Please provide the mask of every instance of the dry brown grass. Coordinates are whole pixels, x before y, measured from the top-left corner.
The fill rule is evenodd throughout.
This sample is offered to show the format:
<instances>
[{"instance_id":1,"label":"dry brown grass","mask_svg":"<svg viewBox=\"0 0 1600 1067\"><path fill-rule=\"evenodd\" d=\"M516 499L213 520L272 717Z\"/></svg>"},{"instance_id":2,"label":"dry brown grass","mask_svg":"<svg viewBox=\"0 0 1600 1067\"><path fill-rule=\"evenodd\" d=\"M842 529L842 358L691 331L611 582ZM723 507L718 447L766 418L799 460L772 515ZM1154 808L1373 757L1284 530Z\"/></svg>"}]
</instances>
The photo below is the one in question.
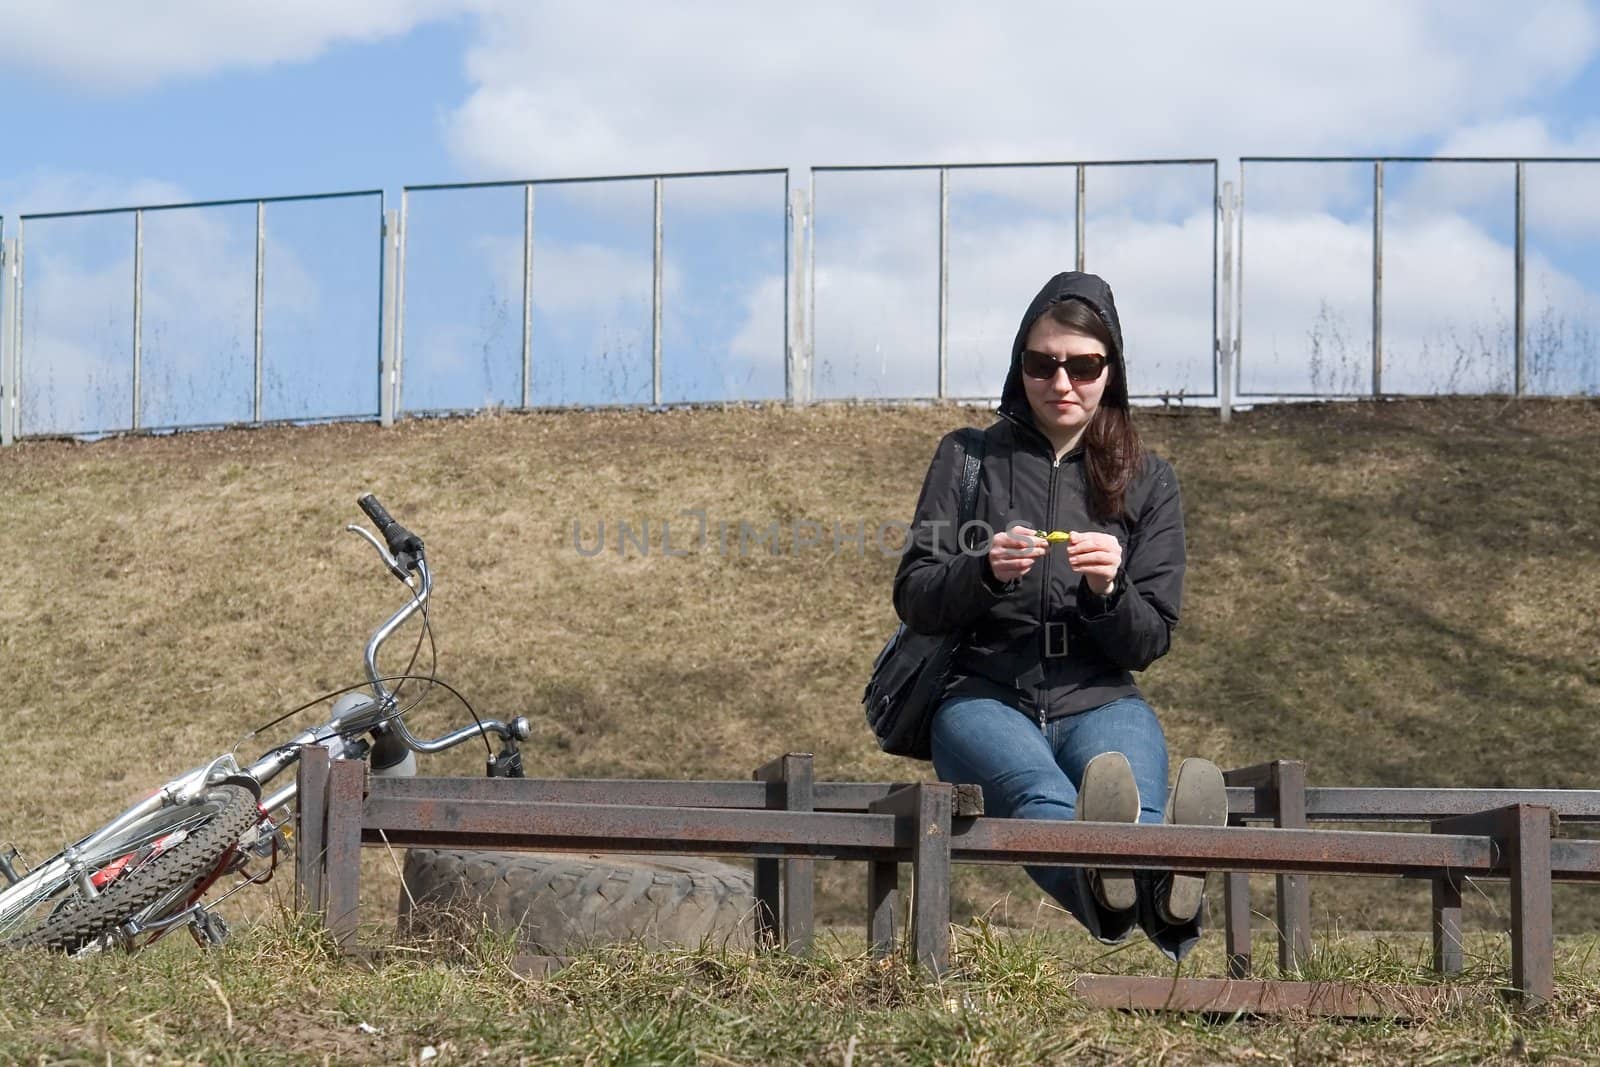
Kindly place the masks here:
<instances>
[{"instance_id":1,"label":"dry brown grass","mask_svg":"<svg viewBox=\"0 0 1600 1067\"><path fill-rule=\"evenodd\" d=\"M1146 944L1109 954L1080 938L999 930L981 922L955 930L954 969L934 983L896 959L871 960L858 939L827 939L812 958L701 948L653 951L629 945L583 954L552 976L523 976L510 942L480 933L427 951L398 946L359 961L332 956L325 940L303 925L280 921L256 926L219 951L202 953L175 938L135 957L109 953L84 960L28 955L0 986L0 1061L22 1063L422 1063L458 1063L645 1064L1109 1064L1592 1063L1600 1049L1600 995L1591 938L1558 948L1556 997L1537 1011L1523 1012L1492 994L1506 961L1492 948L1474 963L1461 1000L1409 1021L1320 1019L1301 1013L1257 1018L1106 1011L1089 1006L1070 992L1078 973L1172 973ZM1415 939L1366 940L1336 945L1313 961L1314 977L1332 974L1374 993L1432 980L1420 967L1428 949ZM1181 970L1213 974L1221 964L1219 947L1204 944Z\"/></svg>"},{"instance_id":2,"label":"dry brown grass","mask_svg":"<svg viewBox=\"0 0 1600 1067\"><path fill-rule=\"evenodd\" d=\"M827 778L905 778L909 766L875 752L857 703L871 659L893 621L888 588L895 561L870 546L876 524L907 517L938 434L989 418L984 410L949 407L577 413L195 434L82 444L33 442L0 452L8 565L0 575L5 743L0 750L0 834L37 858L282 709L359 677L360 641L397 600L363 544L338 530L368 489L426 539L439 577L434 609L442 674L489 714L531 717L530 775L742 776L782 751L812 751ZM1302 756L1316 784L1570 786L1591 784L1591 723L1600 689L1599 405L1581 402L1440 401L1249 411L1223 429L1212 414L1148 415L1141 423L1152 446L1173 460L1183 482L1191 552L1185 614L1173 652L1142 680L1165 721L1174 758L1202 752L1226 765ZM776 556L698 551L679 559L660 554L659 521L673 519L674 547L686 545L694 507L716 522L818 520L824 544ZM1384 887L1317 897L1347 929L1421 921L1421 898ZM960 901L979 909L1011 890L1010 913L1032 922L1035 898L1021 876L963 872ZM831 553L826 532L833 522L868 522L869 550ZM824 864L834 915L855 912L859 881ZM651 554L615 552L617 521L652 522ZM426 773L478 773L482 748L430 761ZM417 713L420 728L443 729L463 716L441 697ZM573 549L574 519L588 542L605 518L608 550L590 559ZM1586 898L1562 897L1562 929L1590 920ZM392 907L386 859L370 857L375 895Z\"/></svg>"}]
</instances>

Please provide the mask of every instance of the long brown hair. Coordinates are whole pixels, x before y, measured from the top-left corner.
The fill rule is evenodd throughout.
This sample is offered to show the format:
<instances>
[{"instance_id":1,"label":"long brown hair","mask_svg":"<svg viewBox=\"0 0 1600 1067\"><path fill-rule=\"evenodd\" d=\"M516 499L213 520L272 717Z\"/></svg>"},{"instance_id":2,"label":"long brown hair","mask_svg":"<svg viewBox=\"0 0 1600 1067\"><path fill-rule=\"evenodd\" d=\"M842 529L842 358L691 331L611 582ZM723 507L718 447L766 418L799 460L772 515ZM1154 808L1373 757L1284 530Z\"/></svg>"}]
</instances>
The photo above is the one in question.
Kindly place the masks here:
<instances>
[{"instance_id":1,"label":"long brown hair","mask_svg":"<svg viewBox=\"0 0 1600 1067\"><path fill-rule=\"evenodd\" d=\"M1144 448L1131 416L1123 355L1103 317L1086 301L1071 297L1052 306L1047 313L1054 323L1092 337L1102 345L1108 356L1107 379L1098 408L1084 432L1085 464L1091 515L1102 521L1114 521L1126 511L1126 493L1144 463Z\"/></svg>"}]
</instances>

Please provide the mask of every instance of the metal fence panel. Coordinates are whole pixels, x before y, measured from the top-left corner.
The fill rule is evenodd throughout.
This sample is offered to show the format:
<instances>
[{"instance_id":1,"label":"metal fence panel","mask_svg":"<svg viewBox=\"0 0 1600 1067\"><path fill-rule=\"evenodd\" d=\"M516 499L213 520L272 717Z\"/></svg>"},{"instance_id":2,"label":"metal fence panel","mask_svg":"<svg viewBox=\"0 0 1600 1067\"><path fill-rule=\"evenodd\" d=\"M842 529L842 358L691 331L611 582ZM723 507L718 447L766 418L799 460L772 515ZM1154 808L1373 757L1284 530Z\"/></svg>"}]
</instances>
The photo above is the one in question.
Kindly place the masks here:
<instances>
[{"instance_id":1,"label":"metal fence panel","mask_svg":"<svg viewBox=\"0 0 1600 1067\"><path fill-rule=\"evenodd\" d=\"M133 213L23 219L19 229L22 262L21 345L16 357L20 385L17 436L98 434L133 429L133 386L135 246Z\"/></svg>"},{"instance_id":2,"label":"metal fence panel","mask_svg":"<svg viewBox=\"0 0 1600 1067\"><path fill-rule=\"evenodd\" d=\"M1241 168L1242 209L1238 283L1242 288L1238 382L1240 396L1332 396L1365 393L1371 384L1373 247L1372 166L1367 162L1331 164L1286 163L1264 166L1247 161Z\"/></svg>"},{"instance_id":3,"label":"metal fence panel","mask_svg":"<svg viewBox=\"0 0 1600 1067\"><path fill-rule=\"evenodd\" d=\"M403 202L405 295L401 411L454 410L520 406L523 392L524 216L525 186L406 191Z\"/></svg>"},{"instance_id":4,"label":"metal fence panel","mask_svg":"<svg viewBox=\"0 0 1600 1067\"><path fill-rule=\"evenodd\" d=\"M788 282L787 171L771 170L407 187L405 191L401 363L405 410L411 413L502 406L614 405L771 399L784 397Z\"/></svg>"},{"instance_id":5,"label":"metal fence panel","mask_svg":"<svg viewBox=\"0 0 1600 1067\"><path fill-rule=\"evenodd\" d=\"M23 216L18 235L17 340L9 354L19 402L17 436L66 435L89 437L130 430L173 429L252 421L368 417L376 413L378 223L381 192L165 205Z\"/></svg>"},{"instance_id":6,"label":"metal fence panel","mask_svg":"<svg viewBox=\"0 0 1600 1067\"><path fill-rule=\"evenodd\" d=\"M756 400L993 398L1003 381L1017 310L1045 276L1075 266L1106 276L1118 294L1135 397L1218 397L1219 191L1215 159L813 168L809 190L792 187L789 171L733 171L408 187L387 260L381 191L23 216L9 241L0 219L0 435L77 435L238 423L379 417L383 354L392 348L400 412ZM1236 286L1239 397L1600 392L1599 159L1245 157L1241 162Z\"/></svg>"},{"instance_id":7,"label":"metal fence panel","mask_svg":"<svg viewBox=\"0 0 1600 1067\"><path fill-rule=\"evenodd\" d=\"M1130 393L1137 396L1213 397L1217 394L1215 348L1218 291L1217 168L1215 161L1085 167L1083 246L1085 269L1107 278L1116 293L1127 354Z\"/></svg>"},{"instance_id":8,"label":"metal fence panel","mask_svg":"<svg viewBox=\"0 0 1600 1067\"><path fill-rule=\"evenodd\" d=\"M303 421L378 418L382 194L362 194L351 198L270 202L265 208L264 233L262 418L267 421Z\"/></svg>"},{"instance_id":9,"label":"metal fence panel","mask_svg":"<svg viewBox=\"0 0 1600 1067\"><path fill-rule=\"evenodd\" d=\"M255 204L143 213L143 289L140 320L141 372L139 426L146 428L249 422L253 416L255 309Z\"/></svg>"},{"instance_id":10,"label":"metal fence panel","mask_svg":"<svg viewBox=\"0 0 1600 1067\"><path fill-rule=\"evenodd\" d=\"M1515 318L1514 283L1515 260L1514 165L1478 163L1451 165L1389 161L1384 168L1382 387L1385 393L1402 395L1512 393L1514 384Z\"/></svg>"},{"instance_id":11,"label":"metal fence panel","mask_svg":"<svg viewBox=\"0 0 1600 1067\"><path fill-rule=\"evenodd\" d=\"M1545 395L1600 394L1600 161L1564 164L1532 163L1525 164L1526 204L1526 388L1529 393Z\"/></svg>"},{"instance_id":12,"label":"metal fence panel","mask_svg":"<svg viewBox=\"0 0 1600 1067\"><path fill-rule=\"evenodd\" d=\"M812 263L813 395L819 399L932 397L937 394L940 284L939 174L937 169L868 171L816 169L812 173L813 214Z\"/></svg>"},{"instance_id":13,"label":"metal fence panel","mask_svg":"<svg viewBox=\"0 0 1600 1067\"><path fill-rule=\"evenodd\" d=\"M640 179L592 184L537 186L532 281L532 337L531 402L536 406L647 404L652 401L654 179Z\"/></svg>"},{"instance_id":14,"label":"metal fence panel","mask_svg":"<svg viewBox=\"0 0 1600 1067\"><path fill-rule=\"evenodd\" d=\"M1597 225L1592 184L1600 159L1480 157L1245 157L1240 163L1248 225L1242 224L1241 393L1260 398L1308 393L1322 396L1584 393L1600 390L1600 359L1594 343L1600 324L1600 270L1596 268Z\"/></svg>"},{"instance_id":15,"label":"metal fence panel","mask_svg":"<svg viewBox=\"0 0 1600 1067\"><path fill-rule=\"evenodd\" d=\"M1007 372L1009 352L1025 302L1043 281L1072 264L1077 241L1075 208L1077 167L948 171L948 391L954 397L998 397Z\"/></svg>"},{"instance_id":16,"label":"metal fence panel","mask_svg":"<svg viewBox=\"0 0 1600 1067\"><path fill-rule=\"evenodd\" d=\"M663 181L662 402L783 400L785 396L786 296L788 276L786 252L788 176L777 173Z\"/></svg>"},{"instance_id":17,"label":"metal fence panel","mask_svg":"<svg viewBox=\"0 0 1600 1067\"><path fill-rule=\"evenodd\" d=\"M1118 294L1134 396L1214 397L1217 278L1217 167L1215 159L1066 163L814 168L814 322L816 396L841 398L993 398L1000 391L1019 314L1040 284L1054 273L1078 267L1106 276Z\"/></svg>"}]
</instances>

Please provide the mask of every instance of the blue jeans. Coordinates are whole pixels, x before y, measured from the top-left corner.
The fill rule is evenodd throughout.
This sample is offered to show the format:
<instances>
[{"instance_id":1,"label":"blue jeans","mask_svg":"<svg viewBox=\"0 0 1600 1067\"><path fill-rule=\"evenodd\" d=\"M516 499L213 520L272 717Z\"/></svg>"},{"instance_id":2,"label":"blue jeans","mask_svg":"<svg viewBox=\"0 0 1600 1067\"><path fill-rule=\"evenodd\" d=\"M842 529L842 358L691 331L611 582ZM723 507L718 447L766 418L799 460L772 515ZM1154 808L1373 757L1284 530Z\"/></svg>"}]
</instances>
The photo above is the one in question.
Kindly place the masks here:
<instances>
[{"instance_id":1,"label":"blue jeans","mask_svg":"<svg viewBox=\"0 0 1600 1067\"><path fill-rule=\"evenodd\" d=\"M932 760L939 779L953 783L976 783L982 787L986 814L1005 818L1074 819L1081 775L1090 759L1104 752L1122 751L1132 767L1141 802L1139 823L1163 823L1167 794L1168 755L1164 735L1152 707L1139 697L1125 697L1102 706L1048 721L1043 729L1025 713L1000 701L981 698L952 698L937 709L931 727ZM1111 912L1097 903L1082 868L1026 866L1032 879L1101 941L1117 944L1138 925L1167 957L1180 960L1199 940L1200 918L1176 926L1160 920L1153 904L1168 874L1137 872L1138 906L1126 912Z\"/></svg>"}]
</instances>

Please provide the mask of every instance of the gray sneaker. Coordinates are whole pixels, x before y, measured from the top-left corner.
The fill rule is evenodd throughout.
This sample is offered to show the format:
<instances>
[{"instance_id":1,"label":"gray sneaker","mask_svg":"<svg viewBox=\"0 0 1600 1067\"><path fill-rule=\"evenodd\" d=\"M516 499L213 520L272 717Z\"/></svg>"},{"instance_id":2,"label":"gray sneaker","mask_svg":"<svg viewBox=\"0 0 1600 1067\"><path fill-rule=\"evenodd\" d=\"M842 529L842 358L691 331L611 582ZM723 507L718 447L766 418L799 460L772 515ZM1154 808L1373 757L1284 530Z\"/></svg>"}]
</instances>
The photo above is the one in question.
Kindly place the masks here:
<instances>
[{"instance_id":1,"label":"gray sneaker","mask_svg":"<svg viewBox=\"0 0 1600 1067\"><path fill-rule=\"evenodd\" d=\"M1100 753L1089 761L1082 776L1076 810L1077 820L1098 822L1135 823L1139 817L1140 805L1137 784L1126 756L1119 751ZM1109 911L1127 911L1137 904L1135 877L1130 870L1091 870L1087 872L1091 888L1100 905Z\"/></svg>"},{"instance_id":2,"label":"gray sneaker","mask_svg":"<svg viewBox=\"0 0 1600 1067\"><path fill-rule=\"evenodd\" d=\"M1168 804L1166 822L1170 824L1220 827L1226 825L1228 812L1226 787L1222 772L1209 760L1191 757L1180 764ZM1198 913L1202 904L1205 874L1193 872L1173 872L1166 882L1165 892L1156 893L1156 911L1162 920L1172 924L1182 924L1192 921Z\"/></svg>"}]
</instances>

